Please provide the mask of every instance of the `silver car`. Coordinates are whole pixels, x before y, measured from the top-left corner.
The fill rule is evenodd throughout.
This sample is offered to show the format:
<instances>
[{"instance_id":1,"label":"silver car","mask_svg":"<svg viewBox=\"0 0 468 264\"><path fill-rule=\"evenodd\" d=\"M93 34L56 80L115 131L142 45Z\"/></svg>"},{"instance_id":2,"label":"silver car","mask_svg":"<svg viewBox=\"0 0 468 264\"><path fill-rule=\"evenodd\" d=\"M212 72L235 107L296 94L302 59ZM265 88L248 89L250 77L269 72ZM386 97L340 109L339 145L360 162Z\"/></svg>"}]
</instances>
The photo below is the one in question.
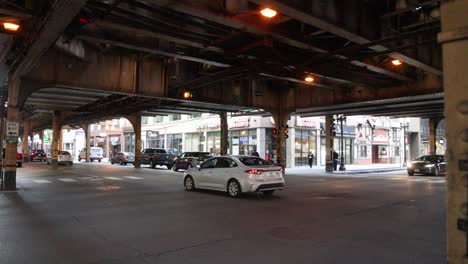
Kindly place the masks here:
<instances>
[{"instance_id":1,"label":"silver car","mask_svg":"<svg viewBox=\"0 0 468 264\"><path fill-rule=\"evenodd\" d=\"M58 163L59 165L62 164L70 166L73 165L73 158L69 151L59 151L58 154ZM47 164L51 164L52 156L49 154L46 160L47 162Z\"/></svg>"},{"instance_id":2,"label":"silver car","mask_svg":"<svg viewBox=\"0 0 468 264\"><path fill-rule=\"evenodd\" d=\"M283 176L281 167L273 165L266 161L258 157L244 156L221 156L212 158L206 161L194 168L189 168L184 175L184 185L187 191L192 191L196 189L207 189L227 192L232 197L239 197L242 193L253 192L262 192L269 197L277 190L283 190L285 182Z\"/></svg>"}]
</instances>

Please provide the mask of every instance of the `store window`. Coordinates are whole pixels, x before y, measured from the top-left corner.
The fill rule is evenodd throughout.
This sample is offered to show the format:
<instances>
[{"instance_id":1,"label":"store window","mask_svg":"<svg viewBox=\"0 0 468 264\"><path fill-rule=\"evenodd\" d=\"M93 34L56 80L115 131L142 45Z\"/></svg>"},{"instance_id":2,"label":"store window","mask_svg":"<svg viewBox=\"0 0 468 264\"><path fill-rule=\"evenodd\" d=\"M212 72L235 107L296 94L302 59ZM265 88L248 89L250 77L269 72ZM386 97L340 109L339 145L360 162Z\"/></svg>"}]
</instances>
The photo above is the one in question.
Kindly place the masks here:
<instances>
[{"instance_id":1,"label":"store window","mask_svg":"<svg viewBox=\"0 0 468 264\"><path fill-rule=\"evenodd\" d=\"M308 165L308 156L310 151L314 155L314 159L313 164L317 164L317 138L316 131L296 129L295 136L295 166L304 166Z\"/></svg>"},{"instance_id":2,"label":"store window","mask_svg":"<svg viewBox=\"0 0 468 264\"><path fill-rule=\"evenodd\" d=\"M169 153L176 154L176 155L181 153L182 151L182 134L168 134L167 137L167 151L169 151Z\"/></svg>"},{"instance_id":3,"label":"store window","mask_svg":"<svg viewBox=\"0 0 468 264\"><path fill-rule=\"evenodd\" d=\"M125 140L124 151L127 152L134 152L135 147L134 142L135 144L135 134L133 133L125 133L124 136Z\"/></svg>"},{"instance_id":4,"label":"store window","mask_svg":"<svg viewBox=\"0 0 468 264\"><path fill-rule=\"evenodd\" d=\"M185 135L185 143L184 150L185 152L194 151L203 151L203 144L201 143L203 139L203 133L188 133L186 134Z\"/></svg>"},{"instance_id":5,"label":"store window","mask_svg":"<svg viewBox=\"0 0 468 264\"><path fill-rule=\"evenodd\" d=\"M277 154L276 147L276 135L273 134L272 128L267 128L266 131L265 150L265 160L269 161L276 162L277 157L276 152Z\"/></svg>"},{"instance_id":6,"label":"store window","mask_svg":"<svg viewBox=\"0 0 468 264\"><path fill-rule=\"evenodd\" d=\"M214 132L208 132L207 135L207 140L208 152L212 153L213 154L219 155L220 153L221 134L220 131L216 131Z\"/></svg>"},{"instance_id":7,"label":"store window","mask_svg":"<svg viewBox=\"0 0 468 264\"><path fill-rule=\"evenodd\" d=\"M250 129L248 130L243 130L231 131L229 132L230 152L233 155L250 155L254 150L257 151L257 133L256 129Z\"/></svg>"},{"instance_id":8,"label":"store window","mask_svg":"<svg viewBox=\"0 0 468 264\"><path fill-rule=\"evenodd\" d=\"M164 135L158 134L157 136L147 137L147 148L165 148L165 142Z\"/></svg>"},{"instance_id":9,"label":"store window","mask_svg":"<svg viewBox=\"0 0 468 264\"><path fill-rule=\"evenodd\" d=\"M360 150L359 154L360 158L367 158L367 146L365 145L361 146L360 145Z\"/></svg>"},{"instance_id":10,"label":"store window","mask_svg":"<svg viewBox=\"0 0 468 264\"><path fill-rule=\"evenodd\" d=\"M343 144L344 149L342 152L341 147L341 137L337 137L339 138L334 138L334 147L335 151L339 154L339 158L341 161L341 156L344 155L344 158L345 164L352 164L354 161L353 151L354 141L352 138L345 137L343 138L344 142L343 141L344 145Z\"/></svg>"}]
</instances>

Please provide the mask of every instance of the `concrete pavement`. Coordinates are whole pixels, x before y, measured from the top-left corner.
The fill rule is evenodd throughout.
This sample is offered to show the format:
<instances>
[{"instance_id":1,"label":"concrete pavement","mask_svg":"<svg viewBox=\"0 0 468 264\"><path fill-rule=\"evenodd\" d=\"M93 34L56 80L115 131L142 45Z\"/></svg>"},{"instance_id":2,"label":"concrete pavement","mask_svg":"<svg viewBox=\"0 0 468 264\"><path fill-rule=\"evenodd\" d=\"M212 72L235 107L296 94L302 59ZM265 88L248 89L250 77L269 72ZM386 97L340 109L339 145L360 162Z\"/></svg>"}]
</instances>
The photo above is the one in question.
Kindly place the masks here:
<instances>
[{"instance_id":1,"label":"concrete pavement","mask_svg":"<svg viewBox=\"0 0 468 264\"><path fill-rule=\"evenodd\" d=\"M76 164L71 167L61 167L58 171L48 170L44 163L30 163L19 170L18 182L20 190L16 192L0 192L0 263L5 264L30 263L214 263L357 263L361 264L370 263L444 263L445 256L445 178L409 177L398 172L381 175L316 175L301 177L290 172L286 176L287 188L270 199L256 194L239 199L232 199L221 193L203 191L191 193L183 190L182 174L164 169L135 168L101 163Z\"/></svg>"}]
</instances>

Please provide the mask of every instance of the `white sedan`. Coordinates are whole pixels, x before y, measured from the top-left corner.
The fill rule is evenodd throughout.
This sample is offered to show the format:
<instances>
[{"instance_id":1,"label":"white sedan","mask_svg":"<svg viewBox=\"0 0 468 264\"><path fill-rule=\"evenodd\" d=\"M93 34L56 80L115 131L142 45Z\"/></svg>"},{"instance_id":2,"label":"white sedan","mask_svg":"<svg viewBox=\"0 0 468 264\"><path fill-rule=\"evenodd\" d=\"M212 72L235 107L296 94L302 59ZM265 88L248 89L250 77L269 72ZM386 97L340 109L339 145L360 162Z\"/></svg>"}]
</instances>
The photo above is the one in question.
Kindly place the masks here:
<instances>
[{"instance_id":1,"label":"white sedan","mask_svg":"<svg viewBox=\"0 0 468 264\"><path fill-rule=\"evenodd\" d=\"M266 196L271 196L275 190L283 190L285 182L282 173L282 168L271 164L269 162L257 157L243 156L221 156L212 158L206 161L194 168L189 168L184 175L184 185L187 191L192 191L197 188L215 190L227 192L232 197L239 197L242 193L253 192L263 192Z\"/></svg>"},{"instance_id":2,"label":"white sedan","mask_svg":"<svg viewBox=\"0 0 468 264\"><path fill-rule=\"evenodd\" d=\"M58 154L58 164L64 164L69 166L73 165L73 158L69 151L59 151ZM51 164L52 156L49 154L46 160L47 162L47 164Z\"/></svg>"}]
</instances>

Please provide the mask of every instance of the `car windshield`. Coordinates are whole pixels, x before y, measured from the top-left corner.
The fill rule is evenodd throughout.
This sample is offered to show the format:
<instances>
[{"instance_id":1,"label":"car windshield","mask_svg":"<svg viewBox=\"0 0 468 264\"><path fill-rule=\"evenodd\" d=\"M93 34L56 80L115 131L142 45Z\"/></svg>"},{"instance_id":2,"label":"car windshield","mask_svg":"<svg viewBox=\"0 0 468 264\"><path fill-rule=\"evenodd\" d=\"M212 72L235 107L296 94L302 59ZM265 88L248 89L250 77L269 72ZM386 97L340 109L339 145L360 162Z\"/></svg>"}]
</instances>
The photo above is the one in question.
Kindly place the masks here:
<instances>
[{"instance_id":1,"label":"car windshield","mask_svg":"<svg viewBox=\"0 0 468 264\"><path fill-rule=\"evenodd\" d=\"M242 157L238 159L245 165L248 166L265 165L271 165L271 163L267 161L257 157Z\"/></svg>"},{"instance_id":2,"label":"car windshield","mask_svg":"<svg viewBox=\"0 0 468 264\"><path fill-rule=\"evenodd\" d=\"M35 152L40 154L41 153L45 152L42 150L36 150Z\"/></svg>"},{"instance_id":3,"label":"car windshield","mask_svg":"<svg viewBox=\"0 0 468 264\"><path fill-rule=\"evenodd\" d=\"M59 155L72 155L67 151L61 151L60 150Z\"/></svg>"},{"instance_id":4,"label":"car windshield","mask_svg":"<svg viewBox=\"0 0 468 264\"><path fill-rule=\"evenodd\" d=\"M190 157L203 157L210 156L210 153L206 152L196 152L192 153L188 153L187 156Z\"/></svg>"},{"instance_id":5,"label":"car windshield","mask_svg":"<svg viewBox=\"0 0 468 264\"><path fill-rule=\"evenodd\" d=\"M423 156L419 157L415 160L417 161L421 161L434 162L436 161L436 156Z\"/></svg>"}]
</instances>

